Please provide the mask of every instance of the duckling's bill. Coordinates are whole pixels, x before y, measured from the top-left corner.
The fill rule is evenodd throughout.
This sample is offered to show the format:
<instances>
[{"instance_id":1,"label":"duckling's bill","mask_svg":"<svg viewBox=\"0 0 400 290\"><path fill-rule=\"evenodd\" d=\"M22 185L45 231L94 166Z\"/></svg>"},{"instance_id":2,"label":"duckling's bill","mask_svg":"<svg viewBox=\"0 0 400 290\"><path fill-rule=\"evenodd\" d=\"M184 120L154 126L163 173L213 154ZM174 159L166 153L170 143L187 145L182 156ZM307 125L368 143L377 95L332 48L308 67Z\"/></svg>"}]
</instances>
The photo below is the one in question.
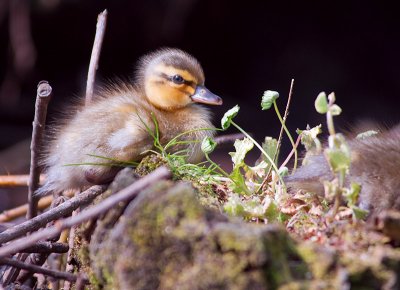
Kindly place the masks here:
<instances>
[{"instance_id":1,"label":"duckling's bill","mask_svg":"<svg viewBox=\"0 0 400 290\"><path fill-rule=\"evenodd\" d=\"M207 104L214 105L220 105L223 103L222 98L214 94L205 87L200 85L198 85L194 93L191 97L192 101L194 102Z\"/></svg>"}]
</instances>

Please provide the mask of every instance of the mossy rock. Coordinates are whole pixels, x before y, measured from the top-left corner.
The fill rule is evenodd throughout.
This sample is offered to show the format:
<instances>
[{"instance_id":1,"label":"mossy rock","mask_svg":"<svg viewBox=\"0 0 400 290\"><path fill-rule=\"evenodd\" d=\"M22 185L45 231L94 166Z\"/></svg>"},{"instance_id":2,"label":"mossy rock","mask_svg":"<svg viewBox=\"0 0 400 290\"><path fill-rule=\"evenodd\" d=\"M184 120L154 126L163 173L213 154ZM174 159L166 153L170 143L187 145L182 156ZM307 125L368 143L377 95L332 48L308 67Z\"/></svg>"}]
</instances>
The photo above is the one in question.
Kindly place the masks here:
<instances>
[{"instance_id":1,"label":"mossy rock","mask_svg":"<svg viewBox=\"0 0 400 290\"><path fill-rule=\"evenodd\" d=\"M120 203L98 220L93 233L90 238L86 228L91 228L90 224L82 225L78 231L79 240L76 244L76 258L80 265L80 270L87 273L92 283L91 289L277 289L282 290L309 289L398 289L400 282L400 249L394 249L388 245L371 247L365 255L349 251L339 253L328 247L308 242L295 243L289 236L284 228L278 226L249 224L237 219L233 220L210 208L201 204L197 190L188 182L160 181L143 191L135 201ZM123 169L106 192L95 201L98 202L132 183L138 178L132 169Z\"/></svg>"},{"instance_id":2,"label":"mossy rock","mask_svg":"<svg viewBox=\"0 0 400 290\"><path fill-rule=\"evenodd\" d=\"M247 224L241 221L232 221L216 211L204 207L197 201L194 190L190 184L168 181L162 181L142 192L138 198L129 204L124 213L108 235L102 235L102 250L98 251L96 247L90 248L92 268L105 289L273 289L286 283L306 279L309 269L297 253L295 245L284 229L278 226L266 226ZM90 244L99 244L94 235Z\"/></svg>"},{"instance_id":3,"label":"mossy rock","mask_svg":"<svg viewBox=\"0 0 400 290\"><path fill-rule=\"evenodd\" d=\"M219 196L215 193L215 187L209 183L199 182L197 178L189 175L182 174L178 176L174 176L175 179L184 180L190 182L196 189L196 196L200 203L205 206L211 208L218 210L221 210L222 206L219 200ZM161 166L168 166L168 161L158 154L150 154L143 158L135 170L135 173L140 176L144 176L150 173L156 169Z\"/></svg>"}]
</instances>

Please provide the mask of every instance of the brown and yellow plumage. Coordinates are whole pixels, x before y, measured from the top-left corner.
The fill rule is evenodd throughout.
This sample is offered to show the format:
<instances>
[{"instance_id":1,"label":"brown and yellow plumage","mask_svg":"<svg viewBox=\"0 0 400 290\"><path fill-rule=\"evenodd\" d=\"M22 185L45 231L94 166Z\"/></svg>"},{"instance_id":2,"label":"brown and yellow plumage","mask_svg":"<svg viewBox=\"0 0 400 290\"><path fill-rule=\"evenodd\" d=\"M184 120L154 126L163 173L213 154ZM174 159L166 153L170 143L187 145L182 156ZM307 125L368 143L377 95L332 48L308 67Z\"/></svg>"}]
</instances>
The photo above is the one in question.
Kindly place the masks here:
<instances>
[{"instance_id":1,"label":"brown and yellow plumage","mask_svg":"<svg viewBox=\"0 0 400 290\"><path fill-rule=\"evenodd\" d=\"M81 188L87 185L104 183L112 179L119 169L108 166L88 165L105 161L90 155L95 155L125 161L138 161L144 157L143 153L153 148L153 140L146 128L155 129L152 114L156 118L159 128L161 143L166 143L180 133L198 128L213 128L209 111L205 108L194 103L221 104L222 100L204 87L204 76L203 71L198 61L187 53L177 49L161 49L142 58L136 74L136 80L134 84L126 83L116 84L101 91L94 99L93 103L86 107L80 107L72 118L63 126L56 130L44 162L47 178L46 184L38 191L45 192L59 192L66 189L75 188ZM198 162L202 157L199 143L191 143L188 148L189 155L188 162ZM212 135L213 131L205 130L193 132L182 137L186 140L201 140L205 137ZM87 165L65 166L69 164L87 164Z\"/></svg>"}]
</instances>

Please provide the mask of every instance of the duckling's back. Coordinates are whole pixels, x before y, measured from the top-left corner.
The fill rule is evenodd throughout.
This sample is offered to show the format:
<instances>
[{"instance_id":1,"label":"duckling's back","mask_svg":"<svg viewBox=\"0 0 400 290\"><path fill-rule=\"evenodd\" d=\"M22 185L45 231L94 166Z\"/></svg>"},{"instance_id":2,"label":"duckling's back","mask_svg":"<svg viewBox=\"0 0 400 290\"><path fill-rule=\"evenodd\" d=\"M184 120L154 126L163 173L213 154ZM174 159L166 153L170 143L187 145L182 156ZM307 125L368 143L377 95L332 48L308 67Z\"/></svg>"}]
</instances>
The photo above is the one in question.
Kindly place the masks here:
<instances>
[{"instance_id":1,"label":"duckling's back","mask_svg":"<svg viewBox=\"0 0 400 290\"><path fill-rule=\"evenodd\" d=\"M79 107L74 117L64 125L55 130L44 164L46 168L47 178L46 184L40 191L59 191L70 188L80 188L88 184L88 179L96 183L107 180L115 174L110 164L111 159L116 159L122 161L137 160L141 153L152 148L151 137L147 131L145 125L154 130L150 115L151 106L138 92L135 87L123 86L118 86L118 89L107 89L91 104L86 107Z\"/></svg>"}]
</instances>

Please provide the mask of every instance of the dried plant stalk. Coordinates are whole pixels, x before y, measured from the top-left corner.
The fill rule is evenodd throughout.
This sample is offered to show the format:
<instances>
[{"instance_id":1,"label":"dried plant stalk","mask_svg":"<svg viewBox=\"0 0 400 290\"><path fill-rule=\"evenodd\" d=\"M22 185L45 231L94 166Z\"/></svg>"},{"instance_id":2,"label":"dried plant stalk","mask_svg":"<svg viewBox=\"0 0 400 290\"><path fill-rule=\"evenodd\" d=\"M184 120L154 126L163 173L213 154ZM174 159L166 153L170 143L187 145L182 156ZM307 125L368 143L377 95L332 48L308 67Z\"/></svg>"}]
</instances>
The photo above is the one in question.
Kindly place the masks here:
<instances>
[{"instance_id":1,"label":"dried plant stalk","mask_svg":"<svg viewBox=\"0 0 400 290\"><path fill-rule=\"evenodd\" d=\"M19 206L9 210L7 210L0 214L0 222L8 222L20 217L26 215L26 214L28 210L28 204L24 204L24 205ZM41 199L40 199L37 206L38 210L43 210L50 206L51 202L53 201L53 197L51 196L47 196ZM67 197L71 197L74 195L74 191L64 191L63 196Z\"/></svg>"},{"instance_id":2,"label":"dried plant stalk","mask_svg":"<svg viewBox=\"0 0 400 290\"><path fill-rule=\"evenodd\" d=\"M28 175L0 175L0 187L19 187L28 186L30 176ZM43 184L45 180L45 176L41 173L39 180L39 184Z\"/></svg>"},{"instance_id":3,"label":"dried plant stalk","mask_svg":"<svg viewBox=\"0 0 400 290\"><path fill-rule=\"evenodd\" d=\"M27 216L29 220L37 214L37 199L33 196L35 191L38 189L39 185L40 172L39 161L39 156L40 150L42 146L43 135L45 126L45 122L47 113L47 107L52 95L52 89L47 81L41 81L38 85L36 101L35 108L35 115L33 123L32 139L31 144L31 152L30 175L28 186L29 187L28 198L28 212Z\"/></svg>"},{"instance_id":4,"label":"dried plant stalk","mask_svg":"<svg viewBox=\"0 0 400 290\"><path fill-rule=\"evenodd\" d=\"M105 32L107 16L107 10L105 10L99 14L97 21L96 32L95 38L92 51L89 67L87 80L86 95L86 99L85 101L86 105L90 104L92 100L93 96L94 88L95 76L98 65L100 55Z\"/></svg>"},{"instance_id":5,"label":"dried plant stalk","mask_svg":"<svg viewBox=\"0 0 400 290\"><path fill-rule=\"evenodd\" d=\"M146 187L160 180L168 178L171 176L171 172L165 167L160 167L153 172L145 176L119 192L112 195L98 204L88 209L81 212L75 216L57 221L55 225L34 233L28 236L14 241L0 248L0 257L5 257L9 255L20 251L30 246L43 239L56 236L64 230L89 220L95 218L111 209L116 205L121 202L130 200L134 198ZM9 231L13 232L13 236L21 236L21 229L15 233L15 227L5 231L5 232ZM2 242L5 240L10 240L10 232L4 236ZM68 203L68 201L57 208L59 208ZM4 233L0 233L0 238L3 234Z\"/></svg>"}]
</instances>

